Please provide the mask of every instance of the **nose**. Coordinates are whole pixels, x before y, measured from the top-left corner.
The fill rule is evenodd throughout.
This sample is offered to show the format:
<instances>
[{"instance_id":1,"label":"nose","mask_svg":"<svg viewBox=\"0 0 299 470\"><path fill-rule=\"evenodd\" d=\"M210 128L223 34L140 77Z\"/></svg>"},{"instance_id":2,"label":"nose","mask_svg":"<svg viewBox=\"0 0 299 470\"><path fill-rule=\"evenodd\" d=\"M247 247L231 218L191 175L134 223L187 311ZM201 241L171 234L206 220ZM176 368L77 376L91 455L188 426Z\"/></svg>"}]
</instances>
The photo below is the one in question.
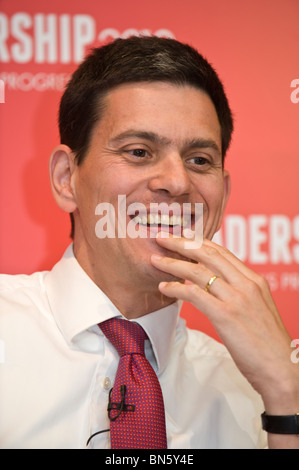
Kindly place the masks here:
<instances>
[{"instance_id":1,"label":"nose","mask_svg":"<svg viewBox=\"0 0 299 470\"><path fill-rule=\"evenodd\" d=\"M164 193L170 196L176 197L190 194L191 186L191 181L188 172L180 155L176 153L169 153L169 154L159 161L159 162L155 167L154 171L149 180L148 185L151 191Z\"/></svg>"}]
</instances>

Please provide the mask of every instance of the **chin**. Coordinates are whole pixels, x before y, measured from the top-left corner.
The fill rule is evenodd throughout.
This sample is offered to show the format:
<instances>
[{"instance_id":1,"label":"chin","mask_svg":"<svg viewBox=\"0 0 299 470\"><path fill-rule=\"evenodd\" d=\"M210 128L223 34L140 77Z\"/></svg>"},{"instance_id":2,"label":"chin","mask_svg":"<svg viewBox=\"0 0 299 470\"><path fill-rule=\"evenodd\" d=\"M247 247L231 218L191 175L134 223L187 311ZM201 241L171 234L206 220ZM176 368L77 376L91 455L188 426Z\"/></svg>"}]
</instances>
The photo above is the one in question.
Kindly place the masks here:
<instances>
[{"instance_id":1,"label":"chin","mask_svg":"<svg viewBox=\"0 0 299 470\"><path fill-rule=\"evenodd\" d=\"M146 287L148 291L152 290L156 292L158 291L158 287L161 281L162 282L177 282L184 283L184 280L181 279L167 273L164 273L160 271L153 267L152 266L151 272L146 273L148 274L146 281Z\"/></svg>"},{"instance_id":2,"label":"chin","mask_svg":"<svg viewBox=\"0 0 299 470\"><path fill-rule=\"evenodd\" d=\"M147 278L147 283L153 282L156 288L160 282L185 282L182 279L166 272L164 272L158 269L151 264L150 256L156 253L163 256L168 256L177 259L184 260L181 256L172 252L165 253L165 250L161 250L164 252L157 250L156 252L152 252L149 257L145 262L144 266L143 273Z\"/></svg>"}]
</instances>

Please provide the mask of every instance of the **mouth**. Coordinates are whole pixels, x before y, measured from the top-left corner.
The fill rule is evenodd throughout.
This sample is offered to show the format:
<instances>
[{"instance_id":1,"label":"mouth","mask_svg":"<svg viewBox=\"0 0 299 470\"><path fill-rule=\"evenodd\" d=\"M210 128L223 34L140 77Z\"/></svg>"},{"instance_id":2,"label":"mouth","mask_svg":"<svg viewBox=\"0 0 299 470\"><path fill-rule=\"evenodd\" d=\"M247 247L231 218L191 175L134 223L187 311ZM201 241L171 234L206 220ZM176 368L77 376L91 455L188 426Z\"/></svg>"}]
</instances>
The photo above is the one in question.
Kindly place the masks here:
<instances>
[{"instance_id":1,"label":"mouth","mask_svg":"<svg viewBox=\"0 0 299 470\"><path fill-rule=\"evenodd\" d=\"M148 237L154 239L159 231L171 234L176 237L183 237L184 231L186 229L192 229L194 226L195 215L191 213L185 214L187 213L179 214L171 213L143 212L139 212L129 216L131 220L130 224L134 224L135 230L139 233L142 238Z\"/></svg>"},{"instance_id":2,"label":"mouth","mask_svg":"<svg viewBox=\"0 0 299 470\"><path fill-rule=\"evenodd\" d=\"M150 214L142 214L134 216L131 216L131 218L135 223L143 226L152 227L177 227L186 228L189 223L190 215L188 218L184 216L177 215L161 214L154 214L148 213Z\"/></svg>"}]
</instances>

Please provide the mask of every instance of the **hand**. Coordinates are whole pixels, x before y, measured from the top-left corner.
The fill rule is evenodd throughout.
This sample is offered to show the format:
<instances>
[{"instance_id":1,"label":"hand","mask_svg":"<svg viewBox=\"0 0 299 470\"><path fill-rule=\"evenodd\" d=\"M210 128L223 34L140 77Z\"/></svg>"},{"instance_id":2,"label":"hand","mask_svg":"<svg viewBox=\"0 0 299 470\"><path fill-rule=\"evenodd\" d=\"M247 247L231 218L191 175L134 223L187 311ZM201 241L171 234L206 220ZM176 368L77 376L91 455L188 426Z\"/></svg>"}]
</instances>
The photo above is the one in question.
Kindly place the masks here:
<instances>
[{"instance_id":1,"label":"hand","mask_svg":"<svg viewBox=\"0 0 299 470\"><path fill-rule=\"evenodd\" d=\"M265 279L251 270L226 249L208 240L204 240L200 248L186 249L186 239L173 237L163 238L158 235L157 242L160 246L179 254L192 261L179 260L167 257L152 256L152 263L157 269L173 275L190 283L172 282L160 283L159 290L166 296L190 302L209 318L239 369L264 400L266 412L270 414L293 414L299 411L299 366L291 362L291 339L280 317ZM213 275L218 276L211 286L209 292L204 289Z\"/></svg>"}]
</instances>

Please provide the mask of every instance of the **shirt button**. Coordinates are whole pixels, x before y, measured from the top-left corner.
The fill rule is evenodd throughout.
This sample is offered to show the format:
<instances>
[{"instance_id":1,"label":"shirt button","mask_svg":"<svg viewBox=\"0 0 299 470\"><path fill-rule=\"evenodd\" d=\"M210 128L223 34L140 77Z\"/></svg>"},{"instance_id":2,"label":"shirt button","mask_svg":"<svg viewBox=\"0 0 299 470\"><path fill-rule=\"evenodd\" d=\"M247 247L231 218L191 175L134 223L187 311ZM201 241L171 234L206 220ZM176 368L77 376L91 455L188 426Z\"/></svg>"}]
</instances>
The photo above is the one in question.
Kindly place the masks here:
<instances>
[{"instance_id":1,"label":"shirt button","mask_svg":"<svg viewBox=\"0 0 299 470\"><path fill-rule=\"evenodd\" d=\"M111 381L109 377L105 377L103 382L103 386L105 390L109 390L111 387Z\"/></svg>"}]
</instances>

